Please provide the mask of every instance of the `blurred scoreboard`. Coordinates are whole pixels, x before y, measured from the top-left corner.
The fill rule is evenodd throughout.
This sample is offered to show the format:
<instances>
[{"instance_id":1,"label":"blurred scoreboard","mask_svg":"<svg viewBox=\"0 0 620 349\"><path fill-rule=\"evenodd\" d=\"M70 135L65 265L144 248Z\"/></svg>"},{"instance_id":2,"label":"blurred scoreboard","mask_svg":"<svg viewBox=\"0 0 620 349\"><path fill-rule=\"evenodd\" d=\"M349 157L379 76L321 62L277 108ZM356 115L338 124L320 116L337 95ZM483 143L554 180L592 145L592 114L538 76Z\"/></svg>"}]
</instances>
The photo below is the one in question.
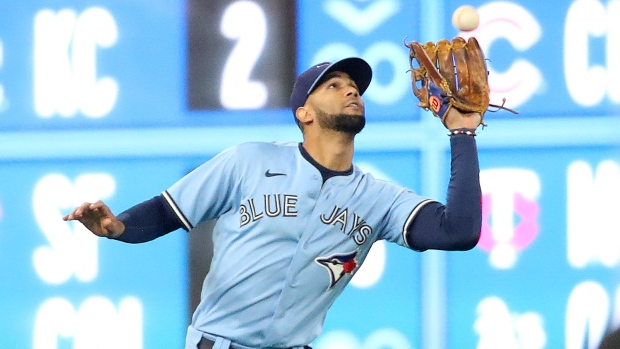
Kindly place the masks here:
<instances>
[{"instance_id":1,"label":"blurred scoreboard","mask_svg":"<svg viewBox=\"0 0 620 349\"><path fill-rule=\"evenodd\" d=\"M519 110L520 114L486 113L487 127L478 136L483 194L483 229L480 244L469 252L414 252L380 241L325 320L325 330L312 345L317 349L510 348L521 349L594 347L605 333L620 326L620 234L616 220L620 190L620 161L618 157L620 50L615 44L620 34L620 1L576 0L557 3L538 1L469 1L480 12L481 24L474 32L460 33L450 26L451 13L463 2L450 0L150 0L93 0L15 1L1 0L0 9L0 195L0 348L182 348L191 313L188 235L179 231L145 244L130 245L93 237L78 224L63 222L61 217L83 201L105 200L116 213L159 194L186 173L225 148L244 141L301 141L288 104L295 76L313 64L353 56L364 57L374 69L374 80L365 94L368 124L357 140L355 162L366 171L443 201L449 173L448 138L438 121L417 107L411 88L406 40L434 41L459 35L477 37L488 58L492 101Z\"/></svg>"}]
</instances>

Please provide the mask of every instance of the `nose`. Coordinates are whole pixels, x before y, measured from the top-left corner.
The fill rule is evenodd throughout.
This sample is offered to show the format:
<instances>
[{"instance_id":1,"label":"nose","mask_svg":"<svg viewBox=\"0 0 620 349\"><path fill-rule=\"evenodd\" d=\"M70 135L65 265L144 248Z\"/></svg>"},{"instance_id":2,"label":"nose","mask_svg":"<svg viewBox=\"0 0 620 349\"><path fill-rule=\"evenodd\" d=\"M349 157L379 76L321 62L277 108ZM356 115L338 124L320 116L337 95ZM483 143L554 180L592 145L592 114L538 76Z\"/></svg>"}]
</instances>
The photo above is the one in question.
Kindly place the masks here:
<instances>
[{"instance_id":1,"label":"nose","mask_svg":"<svg viewBox=\"0 0 620 349\"><path fill-rule=\"evenodd\" d=\"M350 85L349 87L348 85L347 96L348 97L352 96L356 97L359 97L359 93L358 89L354 86Z\"/></svg>"}]
</instances>

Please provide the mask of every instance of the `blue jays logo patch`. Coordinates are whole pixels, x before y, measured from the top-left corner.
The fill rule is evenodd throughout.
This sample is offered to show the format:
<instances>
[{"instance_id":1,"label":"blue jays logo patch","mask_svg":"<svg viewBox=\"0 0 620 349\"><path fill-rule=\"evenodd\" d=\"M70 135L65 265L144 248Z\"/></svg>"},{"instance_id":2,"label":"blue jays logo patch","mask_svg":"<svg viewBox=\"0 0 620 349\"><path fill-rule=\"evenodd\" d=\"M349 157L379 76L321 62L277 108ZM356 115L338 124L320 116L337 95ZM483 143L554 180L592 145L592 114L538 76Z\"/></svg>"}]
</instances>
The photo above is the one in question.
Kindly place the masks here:
<instances>
[{"instance_id":1,"label":"blue jays logo patch","mask_svg":"<svg viewBox=\"0 0 620 349\"><path fill-rule=\"evenodd\" d=\"M360 249L346 253L336 254L326 257L318 257L314 261L326 269L327 269L330 279L330 283L328 290L332 288L341 278L348 274L352 274L358 267L357 261L355 259Z\"/></svg>"}]
</instances>

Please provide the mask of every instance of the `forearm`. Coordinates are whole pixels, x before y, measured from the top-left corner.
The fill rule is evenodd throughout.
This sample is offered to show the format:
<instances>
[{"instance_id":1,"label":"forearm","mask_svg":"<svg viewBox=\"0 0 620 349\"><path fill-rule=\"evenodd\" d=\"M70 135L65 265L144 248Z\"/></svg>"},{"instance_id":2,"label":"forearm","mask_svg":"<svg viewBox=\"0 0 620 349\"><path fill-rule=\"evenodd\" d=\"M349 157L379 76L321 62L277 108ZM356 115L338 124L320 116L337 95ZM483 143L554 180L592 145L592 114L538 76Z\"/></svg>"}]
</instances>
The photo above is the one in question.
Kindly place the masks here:
<instances>
[{"instance_id":1,"label":"forearm","mask_svg":"<svg viewBox=\"0 0 620 349\"><path fill-rule=\"evenodd\" d=\"M479 165L475 139L471 136L465 135L451 136L451 175L449 183L446 204L430 203L423 207L409 227L407 236L409 245L418 250L434 249L449 250L467 250L475 247L480 237L481 223L481 192L479 178Z\"/></svg>"},{"instance_id":2,"label":"forearm","mask_svg":"<svg viewBox=\"0 0 620 349\"><path fill-rule=\"evenodd\" d=\"M121 221L125 226L125 231L119 236L114 239L129 243L140 243L150 241L182 227L181 223L167 203L164 198L160 195L136 205L118 215L117 219Z\"/></svg>"}]
</instances>

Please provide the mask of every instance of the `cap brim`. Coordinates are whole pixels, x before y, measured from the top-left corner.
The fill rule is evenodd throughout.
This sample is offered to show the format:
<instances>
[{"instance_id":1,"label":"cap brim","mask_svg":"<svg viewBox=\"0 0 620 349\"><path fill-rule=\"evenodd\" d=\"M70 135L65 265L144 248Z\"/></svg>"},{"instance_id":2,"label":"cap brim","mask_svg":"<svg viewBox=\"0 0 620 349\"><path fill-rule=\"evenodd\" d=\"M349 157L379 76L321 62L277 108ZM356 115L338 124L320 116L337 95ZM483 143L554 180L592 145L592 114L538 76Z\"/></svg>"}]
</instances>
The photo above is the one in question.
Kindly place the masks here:
<instances>
[{"instance_id":1,"label":"cap brim","mask_svg":"<svg viewBox=\"0 0 620 349\"><path fill-rule=\"evenodd\" d=\"M340 71L348 74L356 84L361 95L366 91L372 79L372 70L369 64L363 59L355 57L351 57L340 60L329 65L314 81L307 93L310 94L319 85L323 78L323 77L332 72Z\"/></svg>"}]
</instances>

